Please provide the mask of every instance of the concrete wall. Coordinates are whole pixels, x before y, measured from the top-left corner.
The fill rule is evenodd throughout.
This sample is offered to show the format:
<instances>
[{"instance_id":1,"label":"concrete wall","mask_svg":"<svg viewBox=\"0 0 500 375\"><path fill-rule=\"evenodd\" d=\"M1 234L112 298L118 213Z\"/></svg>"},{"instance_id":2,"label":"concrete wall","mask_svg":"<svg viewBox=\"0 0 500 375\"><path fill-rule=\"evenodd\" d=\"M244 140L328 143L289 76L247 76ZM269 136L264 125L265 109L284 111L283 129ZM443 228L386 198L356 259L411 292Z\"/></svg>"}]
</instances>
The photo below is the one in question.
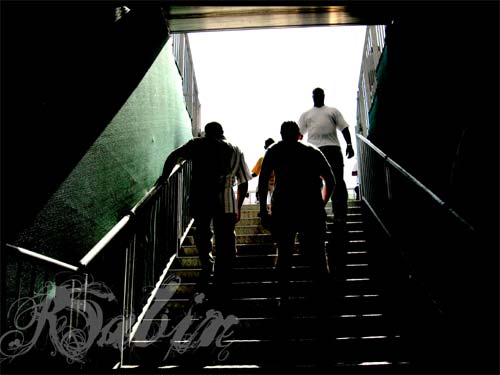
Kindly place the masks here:
<instances>
[{"instance_id":1,"label":"concrete wall","mask_svg":"<svg viewBox=\"0 0 500 375\"><path fill-rule=\"evenodd\" d=\"M8 3L3 13L5 32L3 38L6 57L4 66L5 86L2 106L5 111L3 126L3 173L2 220L4 239L17 245L74 263L94 245L151 187L161 172L164 159L170 151L191 137L191 123L185 108L181 79L172 52L172 47L160 9L155 7L130 7L128 13L113 3L22 3Z\"/></svg>"},{"instance_id":2,"label":"concrete wall","mask_svg":"<svg viewBox=\"0 0 500 375\"><path fill-rule=\"evenodd\" d=\"M124 213L142 198L155 182L162 171L164 161L169 152L191 138L191 122L186 110L182 90L182 83L172 53L170 40L165 46L142 81L110 123L36 217L33 223L20 236L18 243L32 249L57 255L66 259L82 256L120 220Z\"/></svg>"}]
</instances>

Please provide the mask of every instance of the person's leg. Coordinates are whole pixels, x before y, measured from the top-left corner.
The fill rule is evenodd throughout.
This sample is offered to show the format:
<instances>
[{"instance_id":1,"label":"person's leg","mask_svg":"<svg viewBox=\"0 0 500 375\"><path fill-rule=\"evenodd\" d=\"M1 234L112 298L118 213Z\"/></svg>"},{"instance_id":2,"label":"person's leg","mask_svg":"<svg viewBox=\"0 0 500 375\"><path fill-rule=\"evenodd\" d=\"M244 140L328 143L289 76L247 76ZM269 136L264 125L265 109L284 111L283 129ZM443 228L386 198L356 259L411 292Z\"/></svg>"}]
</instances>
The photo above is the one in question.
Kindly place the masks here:
<instances>
[{"instance_id":1,"label":"person's leg","mask_svg":"<svg viewBox=\"0 0 500 375\"><path fill-rule=\"evenodd\" d=\"M336 146L328 146L319 148L323 153L330 164L333 173L335 177L336 185L331 199L332 203L332 209L334 216L336 222L345 222L347 217L347 203L348 195L346 185L344 179L344 162L341 148Z\"/></svg>"},{"instance_id":2,"label":"person's leg","mask_svg":"<svg viewBox=\"0 0 500 375\"><path fill-rule=\"evenodd\" d=\"M215 262L214 277L214 295L216 304L223 304L232 298L232 275L236 251L236 238L235 234L236 214L221 214L214 217L215 244L217 253Z\"/></svg>"},{"instance_id":3,"label":"person's leg","mask_svg":"<svg viewBox=\"0 0 500 375\"><path fill-rule=\"evenodd\" d=\"M278 254L276 268L278 283L278 288L281 306L286 308L287 307L290 294L290 275L293 251L295 243L296 225L286 218L280 218L277 214L273 218L273 223L272 232L278 248Z\"/></svg>"},{"instance_id":4,"label":"person's leg","mask_svg":"<svg viewBox=\"0 0 500 375\"><path fill-rule=\"evenodd\" d=\"M291 319L293 315L293 310L290 303L291 287L290 281L293 251L295 240L295 235L294 226L289 222L283 222L283 219L273 214L271 231L275 242L276 242L278 250L276 262L276 276L278 284L277 287L278 305L275 314L276 322L273 326L274 338L275 342L283 349L278 352L280 353L277 358L277 362L283 367L290 360L287 354L290 350L293 323Z\"/></svg>"},{"instance_id":5,"label":"person's leg","mask_svg":"<svg viewBox=\"0 0 500 375\"><path fill-rule=\"evenodd\" d=\"M268 189L267 202L267 210L271 215L271 209L272 197L274 190L274 185L269 185Z\"/></svg>"},{"instance_id":6,"label":"person's leg","mask_svg":"<svg viewBox=\"0 0 500 375\"><path fill-rule=\"evenodd\" d=\"M212 220L210 216L206 215L199 215L195 217L193 225L195 229L194 237L201 264L201 270L199 279L197 285L197 291L206 293L207 291L209 278L212 271L212 264L209 258L209 254L212 249L212 244L211 240L213 235L210 225Z\"/></svg>"},{"instance_id":7,"label":"person's leg","mask_svg":"<svg viewBox=\"0 0 500 375\"><path fill-rule=\"evenodd\" d=\"M327 261L325 249L326 229L326 219L325 214L319 214L313 215L307 215L308 220L303 226L301 239L304 243L300 245L303 247L302 253L306 258L312 270L313 281L312 292L311 296L316 307L321 306L326 296L329 285L329 281Z\"/></svg>"},{"instance_id":8,"label":"person's leg","mask_svg":"<svg viewBox=\"0 0 500 375\"><path fill-rule=\"evenodd\" d=\"M331 333L331 326L329 318L335 301L332 297L334 292L328 272L326 255L325 250L326 226L326 214L310 214L305 217L310 220L305 222L302 231L303 249L302 253L306 258L311 268L311 273L313 277L313 282L309 294L311 312L315 318L311 321L310 332L316 339L315 358L319 367L328 362L328 347L330 347Z\"/></svg>"}]
</instances>

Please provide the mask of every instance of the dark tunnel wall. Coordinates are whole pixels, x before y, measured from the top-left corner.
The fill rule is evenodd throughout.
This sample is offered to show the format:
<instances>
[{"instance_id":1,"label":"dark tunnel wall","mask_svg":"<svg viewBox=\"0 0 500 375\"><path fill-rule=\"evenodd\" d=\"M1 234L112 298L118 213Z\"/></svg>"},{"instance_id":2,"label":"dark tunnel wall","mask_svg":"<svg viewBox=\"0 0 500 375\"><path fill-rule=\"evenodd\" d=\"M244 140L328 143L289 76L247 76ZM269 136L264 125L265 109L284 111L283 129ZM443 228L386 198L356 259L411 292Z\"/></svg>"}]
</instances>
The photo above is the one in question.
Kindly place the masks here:
<instances>
[{"instance_id":1,"label":"dark tunnel wall","mask_svg":"<svg viewBox=\"0 0 500 375\"><path fill-rule=\"evenodd\" d=\"M499 262L498 211L499 133L499 66L498 53L499 43L499 2L440 2L436 4L418 5L401 12L387 29L385 50L378 69L377 100L370 113L369 139L391 158L422 182L471 224L476 230L467 233L457 225L452 226L435 211L429 210L412 195L405 200L404 194L412 190L399 191L401 211L406 212L403 218L396 216L394 222L401 233L391 233L390 241L378 233L371 238L371 245L382 257L378 263L387 285L399 299L397 304L407 315L415 349L422 356L426 372L469 373L498 373ZM416 293L410 294L409 284ZM397 182L397 173L391 179ZM443 309L437 313L436 305ZM385 239L377 242L377 236Z\"/></svg>"},{"instance_id":2,"label":"dark tunnel wall","mask_svg":"<svg viewBox=\"0 0 500 375\"><path fill-rule=\"evenodd\" d=\"M89 250L154 183L160 173L165 158L169 151L191 137L189 117L185 109L181 79L173 56L165 22L159 8L130 6L127 14L116 3L26 2L2 4L3 85L2 89L2 236L5 241L73 263Z\"/></svg>"},{"instance_id":3,"label":"dark tunnel wall","mask_svg":"<svg viewBox=\"0 0 500 375\"><path fill-rule=\"evenodd\" d=\"M498 52L499 38L497 2L437 2L427 6L419 5L401 7L399 15L387 29L386 48L377 73L379 80L376 103L371 109L369 138L387 154L449 204L474 226L485 227L497 222L497 215L485 215L484 203L493 209L489 213L498 212L498 99Z\"/></svg>"}]
</instances>

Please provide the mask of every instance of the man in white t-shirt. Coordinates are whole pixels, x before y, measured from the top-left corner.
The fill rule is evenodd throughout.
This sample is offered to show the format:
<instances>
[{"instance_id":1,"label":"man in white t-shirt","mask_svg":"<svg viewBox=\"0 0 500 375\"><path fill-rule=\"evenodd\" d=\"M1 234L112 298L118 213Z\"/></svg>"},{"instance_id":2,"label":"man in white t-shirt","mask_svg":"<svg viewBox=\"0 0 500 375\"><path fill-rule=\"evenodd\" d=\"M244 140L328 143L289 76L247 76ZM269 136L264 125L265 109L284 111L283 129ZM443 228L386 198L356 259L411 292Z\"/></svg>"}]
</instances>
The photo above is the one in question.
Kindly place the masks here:
<instances>
[{"instance_id":1,"label":"man in white t-shirt","mask_svg":"<svg viewBox=\"0 0 500 375\"><path fill-rule=\"evenodd\" d=\"M347 122L344 119L340 111L336 108L325 106L324 101L325 95L323 89L316 87L313 91L313 97L314 107L302 114L298 123L302 134L307 136L307 142L319 148L323 153L330 164L336 180L336 187L332 196L332 206L335 223L345 224L347 216L347 202L348 196L343 174L344 161L339 141L337 135L337 130L342 133L347 144L346 154L348 158L352 158L354 154Z\"/></svg>"}]
</instances>

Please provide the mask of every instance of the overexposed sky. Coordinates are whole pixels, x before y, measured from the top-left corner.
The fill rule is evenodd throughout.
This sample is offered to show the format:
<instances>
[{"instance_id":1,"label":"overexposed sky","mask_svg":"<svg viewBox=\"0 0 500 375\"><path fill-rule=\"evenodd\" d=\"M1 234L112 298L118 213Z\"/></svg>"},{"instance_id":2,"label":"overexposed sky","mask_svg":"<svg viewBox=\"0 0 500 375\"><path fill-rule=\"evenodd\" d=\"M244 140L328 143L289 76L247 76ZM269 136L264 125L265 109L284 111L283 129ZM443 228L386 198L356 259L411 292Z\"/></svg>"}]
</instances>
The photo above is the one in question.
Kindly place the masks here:
<instances>
[{"instance_id":1,"label":"overexposed sky","mask_svg":"<svg viewBox=\"0 0 500 375\"><path fill-rule=\"evenodd\" d=\"M207 122L216 121L222 124L227 139L241 148L250 169L264 152L264 140L271 137L276 141L281 140L279 130L282 122L289 120L297 121L302 113L312 107L312 90L317 87L325 89L325 104L339 109L349 124L353 141L355 136L357 90L365 35L366 26L324 26L311 27L190 33L189 37L201 106L201 121L202 129ZM345 175L348 186L354 186L350 177L354 159L345 160ZM344 149L345 143L340 132L339 137ZM257 181L256 177L250 184L252 189Z\"/></svg>"}]
</instances>

